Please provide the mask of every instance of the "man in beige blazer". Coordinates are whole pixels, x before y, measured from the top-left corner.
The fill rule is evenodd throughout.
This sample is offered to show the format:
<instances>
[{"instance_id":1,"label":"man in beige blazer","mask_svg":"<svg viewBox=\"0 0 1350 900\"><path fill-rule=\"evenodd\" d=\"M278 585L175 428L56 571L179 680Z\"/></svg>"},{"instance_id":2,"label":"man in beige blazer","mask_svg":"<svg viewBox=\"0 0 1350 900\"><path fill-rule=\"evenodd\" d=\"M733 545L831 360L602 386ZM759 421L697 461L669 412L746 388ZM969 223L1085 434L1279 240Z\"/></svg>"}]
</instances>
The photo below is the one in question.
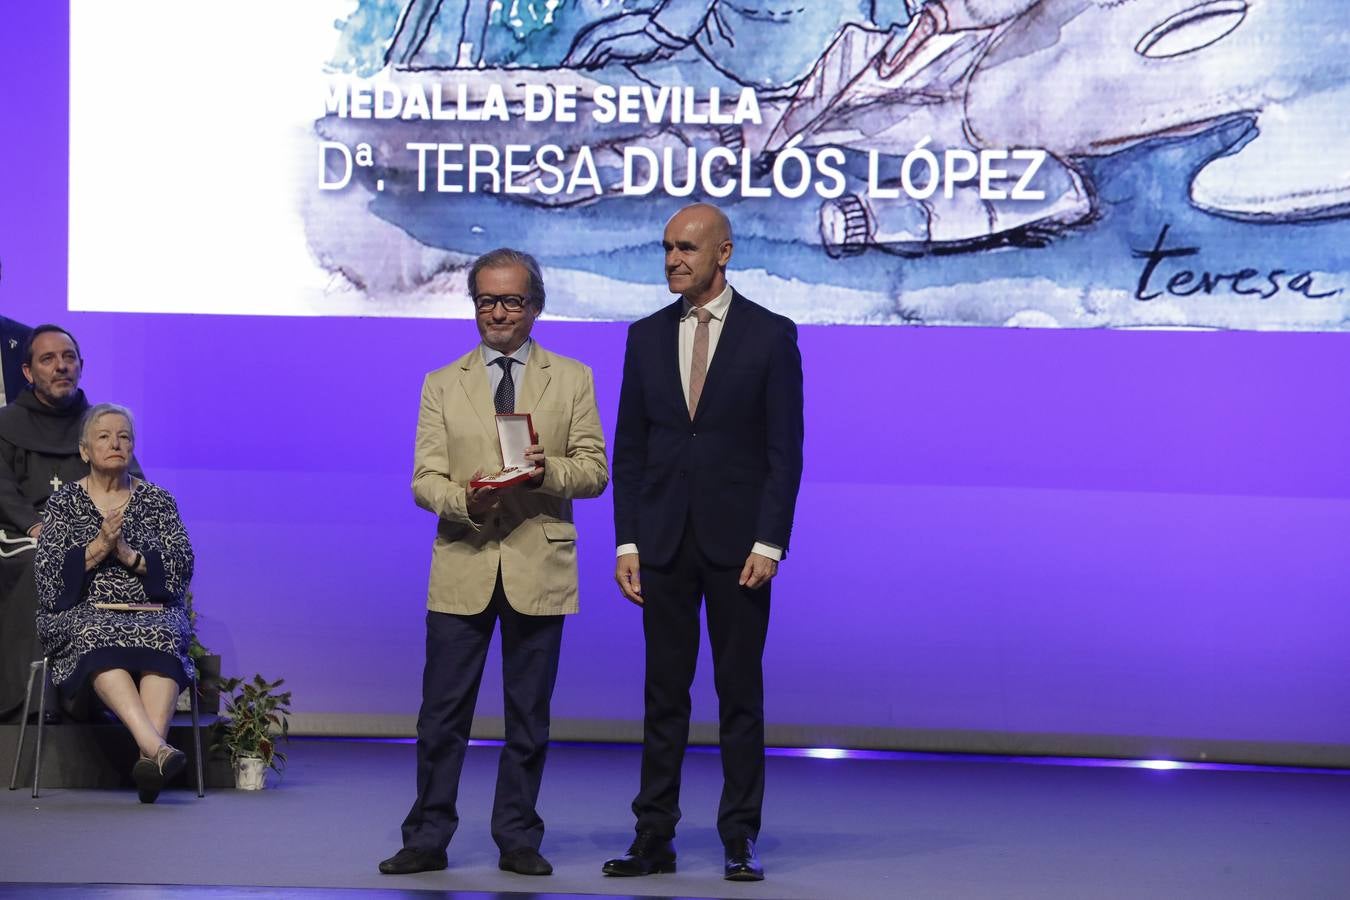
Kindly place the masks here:
<instances>
[{"instance_id":1,"label":"man in beige blazer","mask_svg":"<svg viewBox=\"0 0 1350 900\"><path fill-rule=\"evenodd\" d=\"M550 353L529 337L546 298L538 263L526 253L500 248L475 260L468 277L482 343L460 359L425 376L417 432L413 492L416 504L438 515L428 592L426 657L417 744L417 797L402 827L403 849L379 865L381 873L401 874L446 868L446 848L457 826L456 794L485 658L495 623L501 625L506 742L501 752L491 828L503 870L530 875L550 875L552 867L539 852L544 828L536 807L548 743L550 701L556 677L564 616L578 610L578 583L572 499L599 496L609 481L591 369L576 360ZM525 457L538 468L531 481L508 488L470 488L475 476L502 468L495 412L529 412L537 435Z\"/></svg>"}]
</instances>

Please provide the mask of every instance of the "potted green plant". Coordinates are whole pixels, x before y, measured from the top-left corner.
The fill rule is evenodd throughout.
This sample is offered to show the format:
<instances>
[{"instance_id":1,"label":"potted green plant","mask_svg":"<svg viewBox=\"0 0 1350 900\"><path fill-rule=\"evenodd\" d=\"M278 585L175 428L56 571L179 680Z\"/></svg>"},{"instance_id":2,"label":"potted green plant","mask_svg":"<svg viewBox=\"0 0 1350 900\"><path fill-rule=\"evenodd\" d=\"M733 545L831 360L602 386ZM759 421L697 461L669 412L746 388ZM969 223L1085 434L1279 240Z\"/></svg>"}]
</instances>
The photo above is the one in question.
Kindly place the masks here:
<instances>
[{"instance_id":1,"label":"potted green plant","mask_svg":"<svg viewBox=\"0 0 1350 900\"><path fill-rule=\"evenodd\" d=\"M186 595L185 603L189 625L190 642L187 653L197 668L199 711L205 715L215 714L219 711L220 697L221 656L212 653L200 642L197 627L197 615L193 603L193 593L189 590ZM191 710L189 688L184 689L179 696L175 708L175 712L187 712Z\"/></svg>"},{"instance_id":2,"label":"potted green plant","mask_svg":"<svg viewBox=\"0 0 1350 900\"><path fill-rule=\"evenodd\" d=\"M270 682L256 673L251 682L235 677L224 679L220 684L224 705L224 718L217 723L217 737L212 749L228 753L235 773L236 787L247 790L259 790L264 788L268 769L282 773L287 756L277 747L277 741L288 738L291 691L277 691L283 683L282 679Z\"/></svg>"}]
</instances>

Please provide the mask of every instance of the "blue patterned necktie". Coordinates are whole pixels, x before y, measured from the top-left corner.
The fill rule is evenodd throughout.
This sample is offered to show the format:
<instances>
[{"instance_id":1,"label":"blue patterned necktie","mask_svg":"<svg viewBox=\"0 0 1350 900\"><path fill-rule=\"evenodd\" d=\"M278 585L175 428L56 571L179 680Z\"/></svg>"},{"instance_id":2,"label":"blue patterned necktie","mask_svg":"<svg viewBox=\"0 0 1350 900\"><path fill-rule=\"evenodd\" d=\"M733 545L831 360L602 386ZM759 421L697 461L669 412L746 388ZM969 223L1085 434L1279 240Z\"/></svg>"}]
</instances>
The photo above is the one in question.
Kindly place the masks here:
<instances>
[{"instance_id":1,"label":"blue patterned necktie","mask_svg":"<svg viewBox=\"0 0 1350 900\"><path fill-rule=\"evenodd\" d=\"M502 368L503 374L494 396L495 411L499 414L509 414L514 412L515 402L515 385L512 377L511 364L517 361L510 357L504 356L493 361Z\"/></svg>"}]
</instances>

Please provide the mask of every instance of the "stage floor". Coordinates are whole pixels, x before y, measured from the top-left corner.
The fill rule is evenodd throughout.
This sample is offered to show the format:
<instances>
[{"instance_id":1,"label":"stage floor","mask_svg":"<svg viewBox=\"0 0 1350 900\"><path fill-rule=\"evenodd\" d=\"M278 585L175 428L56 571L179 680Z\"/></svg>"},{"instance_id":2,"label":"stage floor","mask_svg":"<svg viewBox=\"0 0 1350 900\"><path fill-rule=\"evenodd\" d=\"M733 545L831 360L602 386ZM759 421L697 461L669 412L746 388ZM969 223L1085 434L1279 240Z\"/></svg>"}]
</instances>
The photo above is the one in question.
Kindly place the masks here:
<instances>
[{"instance_id":1,"label":"stage floor","mask_svg":"<svg viewBox=\"0 0 1350 900\"><path fill-rule=\"evenodd\" d=\"M731 884L720 879L721 850L713 827L721 768L715 752L692 750L686 764L677 874L614 880L600 875L601 861L624 850L632 836L629 803L637 783L639 755L634 747L554 745L540 803L548 828L542 850L556 868L549 879L500 873L488 826L497 747L474 746L466 762L460 798L461 827L450 847L448 871L400 877L378 875L375 863L399 848L398 826L413 796L414 748L408 743L293 739L290 766L277 788L258 793L218 790L199 800L188 790L167 791L154 806L140 805L131 791L48 789L35 801L25 789L0 792L0 897L25 896L43 886L43 894L106 898L320 896L345 887L342 896L571 895L769 898L1148 898L1338 897L1350 894L1350 773L1243 770L1158 770L888 754L862 759L770 757L764 827L759 845L769 878L760 884ZM220 886L176 890L165 885Z\"/></svg>"}]
</instances>

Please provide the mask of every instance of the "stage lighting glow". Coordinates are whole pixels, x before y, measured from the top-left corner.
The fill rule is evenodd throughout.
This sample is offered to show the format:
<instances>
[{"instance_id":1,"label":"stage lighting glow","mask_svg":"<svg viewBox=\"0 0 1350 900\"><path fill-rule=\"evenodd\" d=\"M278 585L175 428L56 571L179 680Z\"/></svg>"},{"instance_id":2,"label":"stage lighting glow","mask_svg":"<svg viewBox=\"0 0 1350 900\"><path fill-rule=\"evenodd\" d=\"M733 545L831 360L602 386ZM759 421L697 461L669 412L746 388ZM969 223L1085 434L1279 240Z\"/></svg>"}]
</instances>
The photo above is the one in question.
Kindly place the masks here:
<instances>
[{"instance_id":1,"label":"stage lighting glow","mask_svg":"<svg viewBox=\"0 0 1350 900\"><path fill-rule=\"evenodd\" d=\"M765 756L858 761L986 763L1073 767L1148 769L1158 771L1261 772L1350 777L1350 768L1290 766L1245 763L1195 762L1160 759L1136 759L978 754L948 752L831 748L766 747ZM292 735L292 740L373 742L415 744L414 738L307 736ZM555 746L620 750L632 750L635 745L626 743L554 741ZM687 747L690 754L719 754L718 746L698 744ZM499 739L471 739L468 744L475 747L501 747L505 742Z\"/></svg>"},{"instance_id":2,"label":"stage lighting glow","mask_svg":"<svg viewBox=\"0 0 1350 900\"><path fill-rule=\"evenodd\" d=\"M1172 770L1182 768L1186 765L1178 761L1166 760L1141 760L1133 762L1134 767L1157 770Z\"/></svg>"},{"instance_id":3,"label":"stage lighting glow","mask_svg":"<svg viewBox=\"0 0 1350 900\"><path fill-rule=\"evenodd\" d=\"M802 748L802 755L809 758L826 759L839 759L848 758L851 753L847 750L836 748Z\"/></svg>"}]
</instances>

